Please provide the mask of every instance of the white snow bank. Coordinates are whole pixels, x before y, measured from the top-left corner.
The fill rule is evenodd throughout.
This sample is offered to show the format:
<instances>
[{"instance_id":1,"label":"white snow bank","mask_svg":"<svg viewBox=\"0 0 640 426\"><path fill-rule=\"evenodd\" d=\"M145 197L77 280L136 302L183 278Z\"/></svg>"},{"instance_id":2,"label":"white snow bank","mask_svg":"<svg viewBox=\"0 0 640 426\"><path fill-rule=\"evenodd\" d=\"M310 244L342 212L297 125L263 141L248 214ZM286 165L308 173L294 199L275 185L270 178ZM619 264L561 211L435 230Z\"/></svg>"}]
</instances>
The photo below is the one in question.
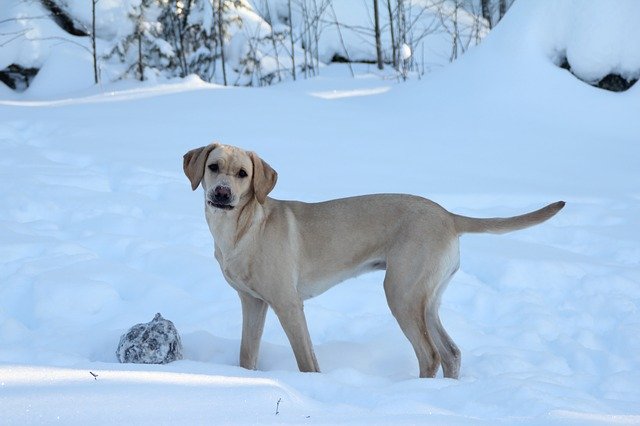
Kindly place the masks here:
<instances>
[{"instance_id":1,"label":"white snow bank","mask_svg":"<svg viewBox=\"0 0 640 426\"><path fill-rule=\"evenodd\" d=\"M41 68L28 89L29 93L29 97L44 98L49 98L55 96L69 95L92 86L94 82L92 57L89 53L77 47L66 44L53 47L50 52L49 58L44 62Z\"/></svg>"},{"instance_id":2,"label":"white snow bank","mask_svg":"<svg viewBox=\"0 0 640 426\"><path fill-rule=\"evenodd\" d=\"M73 43L82 44L86 38L69 35L50 19L49 12L38 1L28 2L17 0L4 0L0 12L0 69L3 69L9 65L14 63L22 66L39 68L54 53L58 53L54 48L60 45L70 45L78 49L83 48ZM50 84L55 84L54 80Z\"/></svg>"},{"instance_id":3,"label":"white snow bank","mask_svg":"<svg viewBox=\"0 0 640 426\"><path fill-rule=\"evenodd\" d=\"M427 79L400 84L372 76L348 78L345 66L327 66L321 78L260 89L222 89L196 81L138 88L122 81L115 92L89 91L85 98L31 101L0 101L0 311L0 409L7 424L49 423L58 420L67 424L166 423L469 424L591 424L640 422L640 286L640 201L639 86L619 95L588 87L551 63L550 34L544 27L543 6L521 1L479 48ZM304 304L309 326L323 374L300 374L278 319L268 314L257 372L238 368L241 314L237 294L226 284L213 257L212 241L203 217L201 192L193 193L182 171L183 152L216 139L257 151L280 173L273 197L311 201L365 193L406 192L426 196L459 213L477 216L514 215L562 198L568 205L555 219L537 227L501 236L469 235L461 238L462 265L443 296L441 314L445 326L463 352L461 380L419 380L414 352L386 306L381 273L369 274L343 284ZM158 313L173 321L183 337L185 360L164 366L119 365L114 354L121 333Z\"/></svg>"},{"instance_id":4,"label":"white snow bank","mask_svg":"<svg viewBox=\"0 0 640 426\"><path fill-rule=\"evenodd\" d=\"M640 78L640 27L638 23L640 19L640 2L633 0L621 0L614 2L603 0L584 2L573 0L567 7L575 9L566 11L565 20L556 24L567 28L566 37L558 47L565 46L567 58L575 74L586 81L596 81L610 73L619 74L629 80Z\"/></svg>"},{"instance_id":5,"label":"white snow bank","mask_svg":"<svg viewBox=\"0 0 640 426\"><path fill-rule=\"evenodd\" d=\"M579 0L562 0L547 2L525 0L516 2L509 11L510 18L501 23L496 29L510 33L523 32L522 36L514 38L514 43L521 41L525 43L521 48L526 49L534 45L541 49L546 56L558 64L566 58L570 64L572 72L586 82L596 82L611 73L618 74L629 80L640 78L640 35L640 2L633 0L618 0L614 1L600 0L583 1Z\"/></svg>"}]
</instances>

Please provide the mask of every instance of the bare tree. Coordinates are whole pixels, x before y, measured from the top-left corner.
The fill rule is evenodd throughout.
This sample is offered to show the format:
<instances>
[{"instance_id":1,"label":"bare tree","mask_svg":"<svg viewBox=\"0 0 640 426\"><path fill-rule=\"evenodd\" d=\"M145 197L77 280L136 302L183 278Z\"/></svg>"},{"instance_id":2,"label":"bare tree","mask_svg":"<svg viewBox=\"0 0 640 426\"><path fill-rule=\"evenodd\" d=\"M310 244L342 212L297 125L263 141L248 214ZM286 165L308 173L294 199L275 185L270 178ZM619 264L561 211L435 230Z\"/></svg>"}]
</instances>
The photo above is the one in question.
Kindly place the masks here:
<instances>
[{"instance_id":1,"label":"bare tree","mask_svg":"<svg viewBox=\"0 0 640 426\"><path fill-rule=\"evenodd\" d=\"M438 14L441 22L441 26L444 31L450 35L452 48L451 49L450 61L453 61L466 52L470 45L475 41L475 45L479 43L483 33L487 28L487 22L474 11L469 12L464 7L464 0L453 0L449 2L444 2L440 4ZM459 19L464 14L464 19Z\"/></svg>"},{"instance_id":2,"label":"bare tree","mask_svg":"<svg viewBox=\"0 0 640 426\"><path fill-rule=\"evenodd\" d=\"M337 29L341 44L345 53L347 61L348 66L352 77L356 77L352 67L351 62L350 56L348 52L346 44L345 44L341 29L332 2L329 2L330 7L333 14L335 24Z\"/></svg>"},{"instance_id":3,"label":"bare tree","mask_svg":"<svg viewBox=\"0 0 640 426\"><path fill-rule=\"evenodd\" d=\"M143 59L142 40L143 36L142 19L142 13L137 21L136 28L136 36L138 44L138 62L137 60L139 79L140 81L144 81L144 64Z\"/></svg>"},{"instance_id":4,"label":"bare tree","mask_svg":"<svg viewBox=\"0 0 640 426\"><path fill-rule=\"evenodd\" d=\"M398 38L399 70L403 79L406 80L408 76L409 68L409 57L406 53L412 53L405 51L410 48L407 42L407 32L408 34L407 18L405 6L405 0L397 0Z\"/></svg>"},{"instance_id":5,"label":"bare tree","mask_svg":"<svg viewBox=\"0 0 640 426\"><path fill-rule=\"evenodd\" d=\"M487 22L490 28L492 25L492 17L491 8L490 6L491 0L481 0L481 10L482 16Z\"/></svg>"},{"instance_id":6,"label":"bare tree","mask_svg":"<svg viewBox=\"0 0 640 426\"><path fill-rule=\"evenodd\" d=\"M274 21L272 17L270 8L268 0L265 0L265 4L267 21L270 26L271 30L270 37L272 44L272 46L274 53L276 65L276 71L278 82L282 81L280 73L280 63L278 50L277 43L277 37L274 31Z\"/></svg>"},{"instance_id":7,"label":"bare tree","mask_svg":"<svg viewBox=\"0 0 640 426\"><path fill-rule=\"evenodd\" d=\"M389 17L390 34L392 51L392 60L393 66L397 71L398 67L398 63L397 48L394 27L394 20L391 3L391 0L387 0L387 6Z\"/></svg>"},{"instance_id":8,"label":"bare tree","mask_svg":"<svg viewBox=\"0 0 640 426\"><path fill-rule=\"evenodd\" d=\"M234 85L244 84L248 86L262 86L263 81L262 66L259 55L260 31L260 26L254 26L254 34L250 34L246 26L244 29L248 46L248 52L240 61L242 68L238 73ZM247 76L251 77L247 80Z\"/></svg>"},{"instance_id":9,"label":"bare tree","mask_svg":"<svg viewBox=\"0 0 640 426\"><path fill-rule=\"evenodd\" d=\"M507 1L505 0L499 0L499 19L502 20L502 19L506 13L507 9Z\"/></svg>"},{"instance_id":10,"label":"bare tree","mask_svg":"<svg viewBox=\"0 0 640 426\"><path fill-rule=\"evenodd\" d=\"M379 13L378 0L373 0L374 8L374 22L375 40L377 61L377 65L378 69L382 70L384 66L383 65L382 49L381 40L380 24Z\"/></svg>"},{"instance_id":11,"label":"bare tree","mask_svg":"<svg viewBox=\"0 0 640 426\"><path fill-rule=\"evenodd\" d=\"M97 60L96 39L96 5L99 0L91 0L92 6L92 27L91 32L92 54L93 58L94 80L95 84L99 84L99 76Z\"/></svg>"},{"instance_id":12,"label":"bare tree","mask_svg":"<svg viewBox=\"0 0 640 426\"><path fill-rule=\"evenodd\" d=\"M292 72L293 80L296 81L296 72L295 55L294 32L294 28L293 24L292 15L291 0L288 0L288 17L290 28L290 35L291 54L292 68Z\"/></svg>"},{"instance_id":13,"label":"bare tree","mask_svg":"<svg viewBox=\"0 0 640 426\"><path fill-rule=\"evenodd\" d=\"M421 64L424 74L424 39L432 33L441 31L441 23L433 17L433 12L438 4L437 0L432 0L427 4L420 4L410 3L410 7L406 9L406 42L408 46L408 52L410 56L406 65L409 70L417 71L419 76L421 71ZM422 64L419 63L417 54L419 47L422 52ZM441 5L445 0L439 0Z\"/></svg>"},{"instance_id":14,"label":"bare tree","mask_svg":"<svg viewBox=\"0 0 640 426\"><path fill-rule=\"evenodd\" d=\"M218 33L219 45L220 49L221 63L223 75L223 80L225 87L227 84L227 80L225 58L224 49L223 14L224 0L218 0L217 9Z\"/></svg>"},{"instance_id":15,"label":"bare tree","mask_svg":"<svg viewBox=\"0 0 640 426\"><path fill-rule=\"evenodd\" d=\"M301 35L304 51L304 65L305 77L312 75L316 75L319 67L319 53L318 44L321 30L320 23L320 19L325 7L325 0L321 0L323 3L318 7L317 0L301 0L300 4L304 25L303 33Z\"/></svg>"},{"instance_id":16,"label":"bare tree","mask_svg":"<svg viewBox=\"0 0 640 426\"><path fill-rule=\"evenodd\" d=\"M459 0L454 0L454 8L452 20L453 29L451 33L452 37L452 51L450 59L450 62L454 61L458 56L458 52L460 33L458 22L458 15L460 6Z\"/></svg>"},{"instance_id":17,"label":"bare tree","mask_svg":"<svg viewBox=\"0 0 640 426\"><path fill-rule=\"evenodd\" d=\"M489 29L493 28L504 16L514 0L481 0L481 10L482 16L486 21L488 25Z\"/></svg>"}]
</instances>

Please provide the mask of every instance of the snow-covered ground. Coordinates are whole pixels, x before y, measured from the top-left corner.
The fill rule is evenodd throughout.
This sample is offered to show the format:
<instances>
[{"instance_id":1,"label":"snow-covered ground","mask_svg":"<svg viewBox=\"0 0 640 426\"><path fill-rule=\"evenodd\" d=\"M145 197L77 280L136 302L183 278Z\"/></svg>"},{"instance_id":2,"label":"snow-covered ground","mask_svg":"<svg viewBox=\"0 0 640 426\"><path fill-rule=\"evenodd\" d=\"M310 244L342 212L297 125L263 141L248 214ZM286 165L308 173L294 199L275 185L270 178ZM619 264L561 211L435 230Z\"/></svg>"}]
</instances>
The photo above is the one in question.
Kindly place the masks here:
<instances>
[{"instance_id":1,"label":"snow-covered ground","mask_svg":"<svg viewBox=\"0 0 640 426\"><path fill-rule=\"evenodd\" d=\"M403 83L370 74L362 67L354 80L342 65L323 69L321 78L259 89L221 88L192 79L161 85L133 86L127 82L56 97L0 100L0 406L3 424L215 424L226 423L359 424L640 423L640 98L640 86L616 94L589 87L552 63L565 38L548 36L558 29L546 19L541 2L519 2L482 45L452 65L419 81ZM258 151L280 174L272 197L313 201L365 193L408 192L431 198L454 212L477 216L513 215L562 199L568 204L556 218L535 228L501 236L476 235L462 237L462 266L445 293L441 313L446 327L463 352L461 379L417 379L418 367L413 351L386 306L379 272L351 280L306 303L306 315L323 374L299 374L288 341L274 315L268 315L258 372L237 367L241 318L238 297L225 282L212 255L213 245L204 220L201 194L192 192L182 170L182 154L214 139ZM186 359L163 366L118 364L115 353L120 335L133 324L150 321L157 311L175 323L182 335Z\"/></svg>"}]
</instances>

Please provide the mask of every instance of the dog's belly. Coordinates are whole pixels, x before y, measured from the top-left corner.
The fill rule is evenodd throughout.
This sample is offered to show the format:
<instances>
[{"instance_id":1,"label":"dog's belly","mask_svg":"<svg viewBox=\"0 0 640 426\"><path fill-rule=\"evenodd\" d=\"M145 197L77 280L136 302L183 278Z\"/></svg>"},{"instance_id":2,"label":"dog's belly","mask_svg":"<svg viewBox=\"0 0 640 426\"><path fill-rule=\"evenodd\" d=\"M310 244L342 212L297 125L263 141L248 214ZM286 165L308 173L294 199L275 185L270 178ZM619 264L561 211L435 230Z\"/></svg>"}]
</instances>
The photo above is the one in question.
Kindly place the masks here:
<instances>
[{"instance_id":1,"label":"dog's belly","mask_svg":"<svg viewBox=\"0 0 640 426\"><path fill-rule=\"evenodd\" d=\"M298 294L304 300L311 298L323 293L332 287L348 279L353 278L362 274L373 271L386 269L386 265L383 259L370 259L360 264L344 269L335 269L332 271L310 271L307 275L300 278L298 284Z\"/></svg>"}]
</instances>

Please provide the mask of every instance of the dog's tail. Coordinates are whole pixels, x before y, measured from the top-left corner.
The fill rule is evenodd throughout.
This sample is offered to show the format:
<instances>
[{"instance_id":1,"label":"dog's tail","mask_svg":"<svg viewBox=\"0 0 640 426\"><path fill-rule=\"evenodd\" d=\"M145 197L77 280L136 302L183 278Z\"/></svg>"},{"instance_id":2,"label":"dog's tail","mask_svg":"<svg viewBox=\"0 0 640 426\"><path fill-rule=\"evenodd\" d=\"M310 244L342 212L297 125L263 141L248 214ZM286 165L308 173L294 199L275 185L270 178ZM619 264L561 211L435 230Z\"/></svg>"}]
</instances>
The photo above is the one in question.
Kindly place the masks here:
<instances>
[{"instance_id":1,"label":"dog's tail","mask_svg":"<svg viewBox=\"0 0 640 426\"><path fill-rule=\"evenodd\" d=\"M456 230L458 234L469 233L493 233L500 234L530 227L543 222L551 218L565 206L565 201L559 201L532 212L517 216L505 218L485 218L487 219L474 218L452 214Z\"/></svg>"}]
</instances>

